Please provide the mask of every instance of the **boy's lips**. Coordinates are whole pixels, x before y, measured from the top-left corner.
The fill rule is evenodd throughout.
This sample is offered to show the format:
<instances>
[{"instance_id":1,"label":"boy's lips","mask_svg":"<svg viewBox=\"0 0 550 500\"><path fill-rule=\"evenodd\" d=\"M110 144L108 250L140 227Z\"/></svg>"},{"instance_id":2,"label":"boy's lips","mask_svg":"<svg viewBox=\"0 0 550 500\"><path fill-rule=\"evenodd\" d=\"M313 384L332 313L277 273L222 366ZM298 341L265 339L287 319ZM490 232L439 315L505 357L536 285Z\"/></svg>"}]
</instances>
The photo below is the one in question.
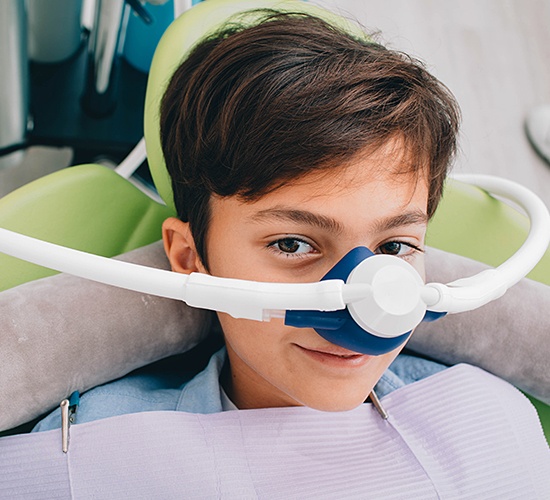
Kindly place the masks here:
<instances>
[{"instance_id":1,"label":"boy's lips","mask_svg":"<svg viewBox=\"0 0 550 500\"><path fill-rule=\"evenodd\" d=\"M306 347L296 344L295 344L299 349L311 359L329 366L345 368L353 368L363 366L372 356L351 351L337 346L323 347Z\"/></svg>"}]
</instances>

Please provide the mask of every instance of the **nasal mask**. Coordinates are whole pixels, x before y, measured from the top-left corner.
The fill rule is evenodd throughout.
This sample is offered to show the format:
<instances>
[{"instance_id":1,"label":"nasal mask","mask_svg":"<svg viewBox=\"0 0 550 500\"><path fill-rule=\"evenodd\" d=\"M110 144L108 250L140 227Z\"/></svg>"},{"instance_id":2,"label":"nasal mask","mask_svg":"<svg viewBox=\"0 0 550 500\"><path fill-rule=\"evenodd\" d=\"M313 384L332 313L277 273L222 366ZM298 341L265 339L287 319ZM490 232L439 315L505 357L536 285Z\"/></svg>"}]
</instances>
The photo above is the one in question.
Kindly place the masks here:
<instances>
[{"instance_id":1,"label":"nasal mask","mask_svg":"<svg viewBox=\"0 0 550 500\"><path fill-rule=\"evenodd\" d=\"M516 253L499 267L446 284L425 283L413 266L398 257L387 255L376 255L364 247L353 248L317 283L268 283L217 277L200 273L182 274L151 268L94 255L42 241L0 228L0 252L49 268L99 282L144 293L183 301L190 306L223 312L237 318L261 321L283 318L286 325L303 328L312 328L327 341L355 352L376 355L387 353L404 343L417 325L423 321L431 321L444 315L472 310L500 297L531 270L544 254L550 241L550 215L544 203L529 190L513 182L495 177L478 175L462 175L455 178L475 185L520 207L530 218L530 230L524 243Z\"/></svg>"}]
</instances>

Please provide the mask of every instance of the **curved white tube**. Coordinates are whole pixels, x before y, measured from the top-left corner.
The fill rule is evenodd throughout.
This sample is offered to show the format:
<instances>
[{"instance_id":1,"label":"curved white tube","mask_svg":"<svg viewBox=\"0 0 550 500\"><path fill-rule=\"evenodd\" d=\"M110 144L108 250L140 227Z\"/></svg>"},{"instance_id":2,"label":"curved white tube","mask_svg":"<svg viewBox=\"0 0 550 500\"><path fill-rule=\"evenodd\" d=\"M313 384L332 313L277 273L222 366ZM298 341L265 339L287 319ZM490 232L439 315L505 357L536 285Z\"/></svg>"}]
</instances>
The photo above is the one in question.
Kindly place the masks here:
<instances>
[{"instance_id":1,"label":"curved white tube","mask_svg":"<svg viewBox=\"0 0 550 500\"><path fill-rule=\"evenodd\" d=\"M269 311L304 310L331 311L343 309L347 306L343 299L345 287L355 286L347 285L341 280L329 280L312 283L281 283L259 282L217 277L200 273L191 273L187 282L184 300L190 306L214 310L227 313L236 318L252 319L258 321L270 320Z\"/></svg>"},{"instance_id":2,"label":"curved white tube","mask_svg":"<svg viewBox=\"0 0 550 500\"><path fill-rule=\"evenodd\" d=\"M505 291L523 278L535 267L546 251L550 242L550 215L546 206L534 193L518 183L497 177L486 175L468 174L452 176L458 180L475 185L493 194L507 199L515 203L524 209L530 220L530 227L528 235L525 241L518 251L506 261L498 267L468 278L460 279L446 285L432 283L425 286L436 290L439 295L437 302L428 304L428 309L435 312L456 313L476 309L503 295Z\"/></svg>"}]
</instances>

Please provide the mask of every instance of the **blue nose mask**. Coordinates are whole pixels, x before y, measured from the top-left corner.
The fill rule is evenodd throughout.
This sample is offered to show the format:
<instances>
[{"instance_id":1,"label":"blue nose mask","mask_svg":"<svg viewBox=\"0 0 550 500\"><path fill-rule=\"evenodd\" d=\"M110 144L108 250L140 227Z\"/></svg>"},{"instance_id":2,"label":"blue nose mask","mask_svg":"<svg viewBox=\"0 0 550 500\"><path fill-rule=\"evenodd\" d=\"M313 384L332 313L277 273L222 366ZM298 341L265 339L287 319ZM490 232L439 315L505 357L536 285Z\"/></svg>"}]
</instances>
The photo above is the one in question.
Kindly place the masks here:
<instances>
[{"instance_id":1,"label":"blue nose mask","mask_svg":"<svg viewBox=\"0 0 550 500\"><path fill-rule=\"evenodd\" d=\"M406 342L412 332L410 331L396 337L384 337L371 333L358 324L351 314L348 308L329 312L305 310L294 310L286 311L285 318L285 325L303 328L312 328L327 341L355 352L372 355L384 354L393 350ZM354 269L362 262L375 254L365 247L358 247L348 252L320 281L338 279L346 282ZM432 321L445 315L445 313L435 313L427 310L422 321Z\"/></svg>"}]
</instances>

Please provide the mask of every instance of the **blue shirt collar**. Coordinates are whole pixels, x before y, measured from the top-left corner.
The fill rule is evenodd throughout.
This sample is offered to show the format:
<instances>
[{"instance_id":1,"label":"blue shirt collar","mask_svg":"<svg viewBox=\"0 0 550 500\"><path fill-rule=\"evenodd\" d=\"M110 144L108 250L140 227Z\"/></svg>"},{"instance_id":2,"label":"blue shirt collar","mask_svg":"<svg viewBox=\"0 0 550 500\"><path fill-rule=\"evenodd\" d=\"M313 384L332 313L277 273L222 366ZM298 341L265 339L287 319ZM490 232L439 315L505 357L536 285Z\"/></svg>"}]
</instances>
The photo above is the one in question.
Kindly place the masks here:
<instances>
[{"instance_id":1,"label":"blue shirt collar","mask_svg":"<svg viewBox=\"0 0 550 500\"><path fill-rule=\"evenodd\" d=\"M176 408L177 411L182 411L194 413L215 413L223 411L221 392L221 388L219 378L227 356L225 347L223 347L212 356L206 368L185 385L182 390Z\"/></svg>"}]
</instances>

